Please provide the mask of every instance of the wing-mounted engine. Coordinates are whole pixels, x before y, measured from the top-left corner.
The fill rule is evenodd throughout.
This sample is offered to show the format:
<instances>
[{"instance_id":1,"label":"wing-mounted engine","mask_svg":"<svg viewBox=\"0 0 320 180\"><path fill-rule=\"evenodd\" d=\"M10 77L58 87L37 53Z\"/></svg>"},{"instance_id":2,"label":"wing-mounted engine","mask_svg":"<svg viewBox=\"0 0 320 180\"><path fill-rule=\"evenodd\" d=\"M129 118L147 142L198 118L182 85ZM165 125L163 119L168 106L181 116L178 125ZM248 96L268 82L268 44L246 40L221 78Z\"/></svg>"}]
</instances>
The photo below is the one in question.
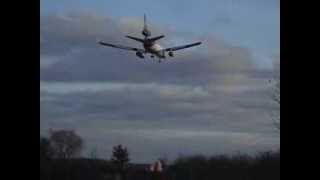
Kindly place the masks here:
<instances>
[{"instance_id":1,"label":"wing-mounted engine","mask_svg":"<svg viewBox=\"0 0 320 180\"><path fill-rule=\"evenodd\" d=\"M169 51L168 54L170 57L174 57L173 51Z\"/></svg>"},{"instance_id":2,"label":"wing-mounted engine","mask_svg":"<svg viewBox=\"0 0 320 180\"><path fill-rule=\"evenodd\" d=\"M136 56L138 56L140 58L144 58L144 56L142 52L138 51L136 52Z\"/></svg>"}]
</instances>

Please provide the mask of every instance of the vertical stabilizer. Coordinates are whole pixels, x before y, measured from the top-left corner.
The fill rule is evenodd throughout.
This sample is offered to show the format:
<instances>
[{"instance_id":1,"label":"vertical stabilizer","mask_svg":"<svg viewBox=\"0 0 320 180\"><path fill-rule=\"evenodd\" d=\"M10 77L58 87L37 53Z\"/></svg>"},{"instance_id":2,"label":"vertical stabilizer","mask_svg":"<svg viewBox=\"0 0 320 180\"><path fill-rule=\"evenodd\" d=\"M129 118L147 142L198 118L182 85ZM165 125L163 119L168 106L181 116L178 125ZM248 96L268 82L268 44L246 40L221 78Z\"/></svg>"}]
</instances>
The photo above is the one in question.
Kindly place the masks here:
<instances>
[{"instance_id":1,"label":"vertical stabilizer","mask_svg":"<svg viewBox=\"0 0 320 180\"><path fill-rule=\"evenodd\" d=\"M151 32L148 30L147 23L146 14L144 14L144 25L142 33L145 37L151 36Z\"/></svg>"},{"instance_id":2,"label":"vertical stabilizer","mask_svg":"<svg viewBox=\"0 0 320 180\"><path fill-rule=\"evenodd\" d=\"M144 14L144 29L147 29L146 16L146 14Z\"/></svg>"}]
</instances>

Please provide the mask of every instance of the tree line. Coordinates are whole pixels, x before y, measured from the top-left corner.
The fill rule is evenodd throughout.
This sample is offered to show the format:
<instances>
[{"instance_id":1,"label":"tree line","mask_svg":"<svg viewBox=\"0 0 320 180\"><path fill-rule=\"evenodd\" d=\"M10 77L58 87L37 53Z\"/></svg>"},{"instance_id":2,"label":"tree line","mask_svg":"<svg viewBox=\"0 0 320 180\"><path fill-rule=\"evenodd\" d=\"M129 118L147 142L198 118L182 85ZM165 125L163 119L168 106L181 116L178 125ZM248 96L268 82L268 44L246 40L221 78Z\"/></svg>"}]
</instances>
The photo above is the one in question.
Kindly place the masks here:
<instances>
[{"instance_id":1,"label":"tree line","mask_svg":"<svg viewBox=\"0 0 320 180\"><path fill-rule=\"evenodd\" d=\"M280 150L275 152L264 152L255 156L251 156L240 154L232 156L223 155L210 157L202 156L181 157L169 164L165 160L161 160L161 171L151 171L148 165L130 163L129 152L125 146L121 145L113 146L112 155L109 160L105 160L94 158L85 158L81 157L81 152L84 146L84 140L72 130L51 130L49 137L40 137L40 179L43 180L130 180L207 180L211 179L230 180L238 179L249 180L257 179L261 180L280 179Z\"/></svg>"}]
</instances>

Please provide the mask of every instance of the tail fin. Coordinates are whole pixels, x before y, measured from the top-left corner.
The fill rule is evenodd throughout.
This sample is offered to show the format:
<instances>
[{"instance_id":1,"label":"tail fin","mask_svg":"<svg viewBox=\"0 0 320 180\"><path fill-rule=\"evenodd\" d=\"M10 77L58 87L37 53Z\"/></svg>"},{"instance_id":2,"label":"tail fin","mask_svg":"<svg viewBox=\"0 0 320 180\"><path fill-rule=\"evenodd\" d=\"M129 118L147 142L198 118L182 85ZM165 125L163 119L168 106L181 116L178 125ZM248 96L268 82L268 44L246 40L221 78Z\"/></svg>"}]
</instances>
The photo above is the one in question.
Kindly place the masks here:
<instances>
[{"instance_id":1,"label":"tail fin","mask_svg":"<svg viewBox=\"0 0 320 180\"><path fill-rule=\"evenodd\" d=\"M142 34L147 37L150 36L151 36L151 32L148 30L147 23L146 14L144 14L144 25L143 29Z\"/></svg>"},{"instance_id":2,"label":"tail fin","mask_svg":"<svg viewBox=\"0 0 320 180\"><path fill-rule=\"evenodd\" d=\"M146 14L144 14L144 29L147 29Z\"/></svg>"}]
</instances>

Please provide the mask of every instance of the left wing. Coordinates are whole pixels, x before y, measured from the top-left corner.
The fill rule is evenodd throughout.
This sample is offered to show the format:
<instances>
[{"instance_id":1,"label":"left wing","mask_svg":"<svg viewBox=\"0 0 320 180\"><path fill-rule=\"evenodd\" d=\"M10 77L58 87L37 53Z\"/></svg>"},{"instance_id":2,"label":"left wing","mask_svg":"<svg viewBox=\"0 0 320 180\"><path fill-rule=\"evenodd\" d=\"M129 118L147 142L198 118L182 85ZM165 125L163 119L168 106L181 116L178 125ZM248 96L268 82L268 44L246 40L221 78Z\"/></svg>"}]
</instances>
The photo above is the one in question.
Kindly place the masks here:
<instances>
[{"instance_id":1,"label":"left wing","mask_svg":"<svg viewBox=\"0 0 320 180\"><path fill-rule=\"evenodd\" d=\"M121 49L134 51L139 52L145 52L145 50L143 49L135 48L126 46L118 45L111 44L99 41L98 43L101 45L112 47Z\"/></svg>"},{"instance_id":2,"label":"left wing","mask_svg":"<svg viewBox=\"0 0 320 180\"><path fill-rule=\"evenodd\" d=\"M201 44L201 42L197 42L197 43L190 44L179 46L168 48L164 49L164 51L174 51L187 48L199 45Z\"/></svg>"}]
</instances>

